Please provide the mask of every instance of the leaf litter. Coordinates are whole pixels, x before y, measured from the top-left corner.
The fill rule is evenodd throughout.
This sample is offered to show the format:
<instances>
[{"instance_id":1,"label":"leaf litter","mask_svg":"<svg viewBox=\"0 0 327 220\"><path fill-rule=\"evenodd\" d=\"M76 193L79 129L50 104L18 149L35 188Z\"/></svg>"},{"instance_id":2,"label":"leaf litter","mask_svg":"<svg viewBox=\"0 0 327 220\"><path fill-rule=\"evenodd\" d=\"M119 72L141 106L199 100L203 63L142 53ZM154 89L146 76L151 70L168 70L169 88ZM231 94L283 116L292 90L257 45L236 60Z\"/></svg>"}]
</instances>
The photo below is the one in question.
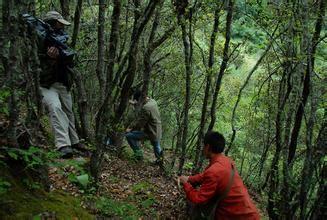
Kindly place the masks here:
<instances>
[{"instance_id":1,"label":"leaf litter","mask_svg":"<svg viewBox=\"0 0 327 220\"><path fill-rule=\"evenodd\" d=\"M121 158L111 155L106 155L100 178L99 189L96 195L97 198L104 197L109 197L114 201L135 205L139 210L141 216L137 219L151 219L155 218L176 219L182 219L185 214L185 199L184 194L177 186L174 180L163 173L159 166L152 165L147 159L140 162L135 162L125 158ZM74 196L78 196L83 198L85 191L77 184L71 181L69 177L73 175L77 176L81 174L77 168L68 164L61 167L50 167L49 172L51 186L51 190L62 190L69 193ZM87 208L91 213L101 216L94 203L89 201L83 201L81 206ZM65 164L65 160L59 159L57 163ZM145 157L149 156L151 152L145 152ZM72 160L81 160L79 157ZM117 218L114 215L110 218ZM85 158L86 162L89 159Z\"/></svg>"}]
</instances>

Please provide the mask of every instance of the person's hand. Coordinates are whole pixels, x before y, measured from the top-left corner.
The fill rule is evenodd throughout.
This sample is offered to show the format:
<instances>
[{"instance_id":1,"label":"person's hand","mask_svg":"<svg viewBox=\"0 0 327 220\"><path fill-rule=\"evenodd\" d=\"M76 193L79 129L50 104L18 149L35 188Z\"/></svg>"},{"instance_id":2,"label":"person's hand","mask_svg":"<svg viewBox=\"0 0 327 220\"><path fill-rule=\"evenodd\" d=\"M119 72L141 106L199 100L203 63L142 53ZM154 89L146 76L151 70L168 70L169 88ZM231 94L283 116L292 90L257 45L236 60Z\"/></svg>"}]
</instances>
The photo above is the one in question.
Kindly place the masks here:
<instances>
[{"instance_id":1,"label":"person's hand","mask_svg":"<svg viewBox=\"0 0 327 220\"><path fill-rule=\"evenodd\" d=\"M189 177L187 176L182 175L182 176L179 177L179 180L181 184L185 184L184 183L188 182Z\"/></svg>"},{"instance_id":2,"label":"person's hand","mask_svg":"<svg viewBox=\"0 0 327 220\"><path fill-rule=\"evenodd\" d=\"M131 128L127 128L126 131L126 132L130 132L132 129Z\"/></svg>"},{"instance_id":3,"label":"person's hand","mask_svg":"<svg viewBox=\"0 0 327 220\"><path fill-rule=\"evenodd\" d=\"M176 176L173 178L175 182L176 183L179 190L180 190L181 186L180 182L180 178L177 176Z\"/></svg>"},{"instance_id":4,"label":"person's hand","mask_svg":"<svg viewBox=\"0 0 327 220\"><path fill-rule=\"evenodd\" d=\"M48 47L47 54L49 57L54 59L58 57L59 55L59 50L55 47L50 47L49 49Z\"/></svg>"},{"instance_id":5,"label":"person's hand","mask_svg":"<svg viewBox=\"0 0 327 220\"><path fill-rule=\"evenodd\" d=\"M136 105L137 103L137 101L133 100L130 99L129 102L131 105Z\"/></svg>"}]
</instances>

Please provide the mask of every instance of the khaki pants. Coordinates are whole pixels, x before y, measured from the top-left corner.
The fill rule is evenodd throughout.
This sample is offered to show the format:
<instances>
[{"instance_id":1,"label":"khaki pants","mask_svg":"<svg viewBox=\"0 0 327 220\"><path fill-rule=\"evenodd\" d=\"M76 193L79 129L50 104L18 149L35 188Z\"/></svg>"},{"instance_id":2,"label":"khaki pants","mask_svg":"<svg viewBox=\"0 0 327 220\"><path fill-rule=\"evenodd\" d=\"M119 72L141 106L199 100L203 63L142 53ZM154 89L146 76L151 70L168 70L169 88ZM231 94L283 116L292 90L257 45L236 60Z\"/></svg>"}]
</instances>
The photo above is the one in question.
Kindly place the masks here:
<instances>
[{"instance_id":1,"label":"khaki pants","mask_svg":"<svg viewBox=\"0 0 327 220\"><path fill-rule=\"evenodd\" d=\"M49 111L49 115L53 130L55 139L55 145L57 149L58 149L64 146L70 146L79 143L79 139L75 128L75 124L74 115L72 109L72 100L70 92L66 90L68 89L61 83L53 83L49 89L40 86L41 93L43 97L43 102Z\"/></svg>"}]
</instances>

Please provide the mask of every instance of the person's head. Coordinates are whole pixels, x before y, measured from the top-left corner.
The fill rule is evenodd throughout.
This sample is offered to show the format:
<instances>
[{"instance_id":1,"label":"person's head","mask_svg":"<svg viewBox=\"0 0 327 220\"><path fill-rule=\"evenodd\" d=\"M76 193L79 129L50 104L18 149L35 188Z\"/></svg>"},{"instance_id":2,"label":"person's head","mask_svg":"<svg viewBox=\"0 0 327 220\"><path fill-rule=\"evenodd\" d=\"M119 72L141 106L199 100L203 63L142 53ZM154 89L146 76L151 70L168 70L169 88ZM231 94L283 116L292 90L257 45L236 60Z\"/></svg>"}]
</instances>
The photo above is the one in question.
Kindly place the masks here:
<instances>
[{"instance_id":1,"label":"person's head","mask_svg":"<svg viewBox=\"0 0 327 220\"><path fill-rule=\"evenodd\" d=\"M134 90L133 96L133 100L138 101L136 102L140 102L142 97L142 92L140 90L136 90L135 92Z\"/></svg>"},{"instance_id":2,"label":"person's head","mask_svg":"<svg viewBox=\"0 0 327 220\"><path fill-rule=\"evenodd\" d=\"M46 22L51 25L51 27L55 29L56 30L64 29L64 26L66 26L70 25L70 22L69 22L63 18L63 16L59 13L55 11L51 11L47 12L43 19Z\"/></svg>"},{"instance_id":3,"label":"person's head","mask_svg":"<svg viewBox=\"0 0 327 220\"><path fill-rule=\"evenodd\" d=\"M218 154L223 152L225 147L225 139L223 135L217 132L213 131L210 131L206 133L204 139L204 154L208 159L213 154Z\"/></svg>"}]
</instances>

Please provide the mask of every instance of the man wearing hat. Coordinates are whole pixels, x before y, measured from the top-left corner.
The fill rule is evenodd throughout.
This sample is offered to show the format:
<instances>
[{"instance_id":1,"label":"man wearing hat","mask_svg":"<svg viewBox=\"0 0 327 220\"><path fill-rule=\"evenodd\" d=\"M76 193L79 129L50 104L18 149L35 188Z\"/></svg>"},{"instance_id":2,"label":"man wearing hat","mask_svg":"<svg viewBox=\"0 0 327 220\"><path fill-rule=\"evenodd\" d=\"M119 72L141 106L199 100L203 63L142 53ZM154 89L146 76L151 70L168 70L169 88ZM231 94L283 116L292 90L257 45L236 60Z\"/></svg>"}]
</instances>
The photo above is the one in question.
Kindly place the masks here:
<instances>
[{"instance_id":1,"label":"man wearing hat","mask_svg":"<svg viewBox=\"0 0 327 220\"><path fill-rule=\"evenodd\" d=\"M72 99L70 91L71 84L67 65L60 54L60 50L52 43L46 40L43 42L39 42L39 57L41 65L40 82L41 87L40 88L43 99L42 101L49 111L49 115L54 135L56 148L61 153L63 158L69 158L73 156L72 147L79 145L79 139L75 127L75 121L72 109ZM43 20L51 26L55 35L60 37L65 44L68 39L68 34L64 31L64 27L71 24L63 18L61 14L55 11L49 11L45 16Z\"/></svg>"}]
</instances>

